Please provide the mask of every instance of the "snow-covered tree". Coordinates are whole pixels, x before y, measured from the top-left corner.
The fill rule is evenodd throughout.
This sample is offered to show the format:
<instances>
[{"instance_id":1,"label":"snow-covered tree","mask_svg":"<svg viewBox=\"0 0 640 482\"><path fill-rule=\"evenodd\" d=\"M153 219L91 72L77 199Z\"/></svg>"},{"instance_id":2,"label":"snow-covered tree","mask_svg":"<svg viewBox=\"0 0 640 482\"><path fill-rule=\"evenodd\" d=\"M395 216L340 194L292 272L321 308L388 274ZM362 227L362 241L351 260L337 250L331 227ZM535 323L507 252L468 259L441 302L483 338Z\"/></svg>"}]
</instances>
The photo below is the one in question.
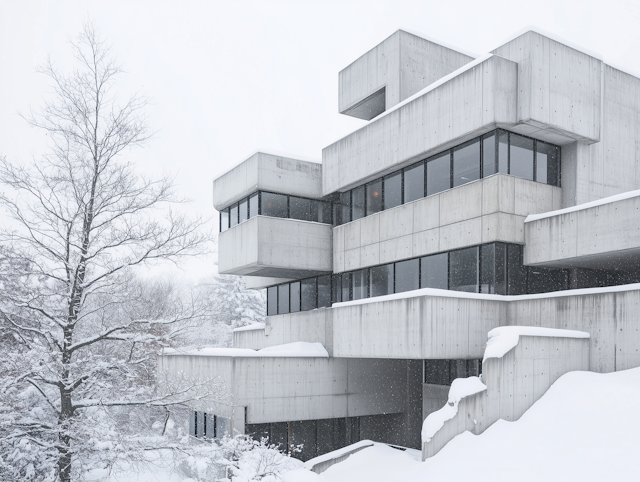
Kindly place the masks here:
<instances>
[{"instance_id":1,"label":"snow-covered tree","mask_svg":"<svg viewBox=\"0 0 640 482\"><path fill-rule=\"evenodd\" d=\"M0 236L0 475L4 480L45 481L83 480L85 471L114 464L119 460L142 460L149 449L178 450L186 439L178 430L169 438L166 431L171 412L183 409L189 401L200 400L211 406L226 401L225 390L212 379L166 379L154 389L157 351L183 337L187 329L210 319L216 301L167 282L140 281L135 272L138 267L164 260L174 261L207 252L210 239L201 219L191 219L170 207L182 201L175 194L171 177L148 179L138 174L122 154L128 149L143 145L151 136L144 115L145 100L135 95L123 101L115 86L121 69L91 24L87 25L72 45L78 68L64 75L49 61L41 71L51 79L54 95L41 110L26 119L48 135L50 151L27 166L0 159L1 202L11 220Z\"/></svg>"}]
</instances>

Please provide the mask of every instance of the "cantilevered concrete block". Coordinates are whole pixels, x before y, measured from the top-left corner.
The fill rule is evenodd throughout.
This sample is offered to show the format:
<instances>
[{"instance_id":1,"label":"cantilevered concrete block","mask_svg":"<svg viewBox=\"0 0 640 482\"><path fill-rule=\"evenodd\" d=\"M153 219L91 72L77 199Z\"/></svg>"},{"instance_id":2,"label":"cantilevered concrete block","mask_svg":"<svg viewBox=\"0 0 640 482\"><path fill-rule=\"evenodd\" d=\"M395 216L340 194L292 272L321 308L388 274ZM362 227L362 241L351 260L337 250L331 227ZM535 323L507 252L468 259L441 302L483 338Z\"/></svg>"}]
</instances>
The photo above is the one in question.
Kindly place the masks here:
<instances>
[{"instance_id":1,"label":"cantilevered concrete block","mask_svg":"<svg viewBox=\"0 0 640 482\"><path fill-rule=\"evenodd\" d=\"M219 273L224 274L231 274L253 276L298 279L332 271L332 225L289 219L275 218L264 216L257 216L219 234Z\"/></svg>"},{"instance_id":2,"label":"cantilevered concrete block","mask_svg":"<svg viewBox=\"0 0 640 482\"><path fill-rule=\"evenodd\" d=\"M390 112L384 114L364 127L323 149L323 193L328 194L345 190L466 141L498 127L511 128L516 122L517 63L495 56L469 63L470 67L439 85L426 89L422 95Z\"/></svg>"},{"instance_id":3,"label":"cantilevered concrete block","mask_svg":"<svg viewBox=\"0 0 640 482\"><path fill-rule=\"evenodd\" d=\"M402 30L399 30L348 66L339 73L339 113L369 120L414 94L423 88L459 68L474 59L468 55L438 44Z\"/></svg>"},{"instance_id":4,"label":"cantilevered concrete block","mask_svg":"<svg viewBox=\"0 0 640 482\"><path fill-rule=\"evenodd\" d=\"M322 198L322 164L294 159L281 156L259 152L213 181L213 205L218 210L224 209L235 202L258 190L262 190L311 198Z\"/></svg>"}]
</instances>

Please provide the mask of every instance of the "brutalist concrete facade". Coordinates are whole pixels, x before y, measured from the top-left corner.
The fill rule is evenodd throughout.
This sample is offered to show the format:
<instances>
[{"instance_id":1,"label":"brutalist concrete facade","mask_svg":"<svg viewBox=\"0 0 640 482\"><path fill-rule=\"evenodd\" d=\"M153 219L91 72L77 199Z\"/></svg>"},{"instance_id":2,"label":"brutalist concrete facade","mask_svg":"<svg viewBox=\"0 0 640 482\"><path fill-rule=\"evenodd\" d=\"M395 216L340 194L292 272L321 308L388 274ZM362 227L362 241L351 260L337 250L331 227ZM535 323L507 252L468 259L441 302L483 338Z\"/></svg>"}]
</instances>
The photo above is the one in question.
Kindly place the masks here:
<instances>
[{"instance_id":1,"label":"brutalist concrete facade","mask_svg":"<svg viewBox=\"0 0 640 482\"><path fill-rule=\"evenodd\" d=\"M640 79L609 66L601 59L531 30L478 59L400 30L339 73L339 112L369 120L363 127L322 150L322 164L259 153L214 181L214 207L221 212L219 272L247 276L247 286L268 291L269 306L265 326L234 332L234 347L256 349L298 342L322 343L329 358L169 355L161 357L161 366L168 371L220 375L233 392L234 404L215 413L226 429L266 436L281 444L306 443L301 457L307 459L365 438L424 450L425 457L438 450L422 444L419 430L427 415L445 404L451 379L479 373L488 331L499 326L518 325L579 330L591 336L580 343L582 367L602 373L640 366L640 208L640 128ZM533 377L550 379L548 363L531 364ZM519 414L533 402L529 394L525 404L511 411ZM193 434L199 437L203 430L194 417ZM535 359L536 345L528 347L526 359ZM540 397L545 389L522 391ZM491 397L500 400L500 389L492 389ZM521 347L509 356L520 357Z\"/></svg>"}]
</instances>

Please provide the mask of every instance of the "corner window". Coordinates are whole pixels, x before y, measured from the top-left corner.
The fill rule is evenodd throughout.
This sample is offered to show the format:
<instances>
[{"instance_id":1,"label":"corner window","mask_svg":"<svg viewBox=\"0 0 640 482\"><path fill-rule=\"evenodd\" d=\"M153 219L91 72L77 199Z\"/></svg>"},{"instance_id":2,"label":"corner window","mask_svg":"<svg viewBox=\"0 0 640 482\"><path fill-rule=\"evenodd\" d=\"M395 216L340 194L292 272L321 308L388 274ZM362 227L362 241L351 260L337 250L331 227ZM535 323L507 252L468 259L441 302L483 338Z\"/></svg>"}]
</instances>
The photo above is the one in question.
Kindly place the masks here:
<instances>
[{"instance_id":1,"label":"corner window","mask_svg":"<svg viewBox=\"0 0 640 482\"><path fill-rule=\"evenodd\" d=\"M223 209L225 210L220 211L220 232L226 231L229 227L229 213L228 209Z\"/></svg>"},{"instance_id":2,"label":"corner window","mask_svg":"<svg viewBox=\"0 0 640 482\"><path fill-rule=\"evenodd\" d=\"M238 205L237 203L230 207L230 218L229 226L232 227L237 225L238 223Z\"/></svg>"},{"instance_id":3,"label":"corner window","mask_svg":"<svg viewBox=\"0 0 640 482\"><path fill-rule=\"evenodd\" d=\"M498 132L498 172L506 174L510 173L509 172L509 144L508 146L509 139L509 133L504 131L500 130Z\"/></svg>"},{"instance_id":4,"label":"corner window","mask_svg":"<svg viewBox=\"0 0 640 482\"><path fill-rule=\"evenodd\" d=\"M331 307L331 275L325 275L317 277L317 307Z\"/></svg>"},{"instance_id":5,"label":"corner window","mask_svg":"<svg viewBox=\"0 0 640 482\"><path fill-rule=\"evenodd\" d=\"M304 311L315 309L317 305L316 302L316 278L306 279L301 281L301 291L302 305L301 309Z\"/></svg>"},{"instance_id":6,"label":"corner window","mask_svg":"<svg viewBox=\"0 0 640 482\"><path fill-rule=\"evenodd\" d=\"M386 295L394 293L394 265L393 263L374 267L370 269L370 296L373 297Z\"/></svg>"},{"instance_id":7,"label":"corner window","mask_svg":"<svg viewBox=\"0 0 640 482\"><path fill-rule=\"evenodd\" d=\"M448 289L448 253L442 253L421 258L421 275L420 288L425 288Z\"/></svg>"},{"instance_id":8,"label":"corner window","mask_svg":"<svg viewBox=\"0 0 640 482\"><path fill-rule=\"evenodd\" d=\"M510 169L510 174L514 176L533 181L534 179L534 143L533 139L527 138L516 134L510 133L509 136L510 144L509 159Z\"/></svg>"},{"instance_id":9,"label":"corner window","mask_svg":"<svg viewBox=\"0 0 640 482\"><path fill-rule=\"evenodd\" d=\"M395 292L397 293L419 289L419 259L413 259L395 263Z\"/></svg>"},{"instance_id":10,"label":"corner window","mask_svg":"<svg viewBox=\"0 0 640 482\"><path fill-rule=\"evenodd\" d=\"M559 148L541 141L536 141L536 181L559 187Z\"/></svg>"},{"instance_id":11,"label":"corner window","mask_svg":"<svg viewBox=\"0 0 640 482\"><path fill-rule=\"evenodd\" d=\"M478 293L478 246L474 247L457 250L450 252L450 290Z\"/></svg>"},{"instance_id":12,"label":"corner window","mask_svg":"<svg viewBox=\"0 0 640 482\"><path fill-rule=\"evenodd\" d=\"M483 177L487 177L496 173L497 172L496 165L496 137L495 133L492 133L483 137L482 146L482 151Z\"/></svg>"}]
</instances>

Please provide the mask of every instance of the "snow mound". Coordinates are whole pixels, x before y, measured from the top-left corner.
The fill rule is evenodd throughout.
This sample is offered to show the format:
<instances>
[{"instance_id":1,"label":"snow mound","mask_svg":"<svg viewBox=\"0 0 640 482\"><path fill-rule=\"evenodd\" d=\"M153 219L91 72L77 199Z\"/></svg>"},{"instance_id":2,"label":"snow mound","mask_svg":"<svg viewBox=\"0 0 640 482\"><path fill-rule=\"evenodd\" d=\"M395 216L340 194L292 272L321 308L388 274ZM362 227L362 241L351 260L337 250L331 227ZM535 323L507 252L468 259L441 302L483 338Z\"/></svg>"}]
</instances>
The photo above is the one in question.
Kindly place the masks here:
<instances>
[{"instance_id":1,"label":"snow mound","mask_svg":"<svg viewBox=\"0 0 640 482\"><path fill-rule=\"evenodd\" d=\"M350 456L347 460L331 467L319 477L322 482L349 482L353 481L380 482L392 480L405 482L445 480L449 481L500 482L564 482L568 481L599 482L622 480L636 480L638 475L638 448L640 444L640 367L628 370L605 374L589 372L571 372L560 377L542 397L516 422L498 421L479 436L466 432L455 438L433 457L424 462L415 461L396 450L378 445Z\"/></svg>"},{"instance_id":2,"label":"snow mound","mask_svg":"<svg viewBox=\"0 0 640 482\"><path fill-rule=\"evenodd\" d=\"M191 350L165 349L162 355L179 355L202 356L237 357L319 357L328 358L329 354L321 343L299 342L292 343L274 346L258 350L238 348L223 348L213 347Z\"/></svg>"},{"instance_id":3,"label":"snow mound","mask_svg":"<svg viewBox=\"0 0 640 482\"><path fill-rule=\"evenodd\" d=\"M580 331L526 326L502 326L489 331L487 344L484 355L483 361L489 358L501 358L508 352L518 344L520 336L556 337L569 338L590 338L589 333Z\"/></svg>"},{"instance_id":4,"label":"snow mound","mask_svg":"<svg viewBox=\"0 0 640 482\"><path fill-rule=\"evenodd\" d=\"M422 443L427 442L443 427L445 422L455 417L458 411L458 405L461 399L486 390L488 388L482 382L479 377L456 378L450 387L447 404L440 409L428 415L423 423L422 434Z\"/></svg>"},{"instance_id":5,"label":"snow mound","mask_svg":"<svg viewBox=\"0 0 640 482\"><path fill-rule=\"evenodd\" d=\"M254 323L249 325L233 329L232 331L234 332L251 331L256 330L265 329L265 323L263 322L257 322L259 323Z\"/></svg>"}]
</instances>

